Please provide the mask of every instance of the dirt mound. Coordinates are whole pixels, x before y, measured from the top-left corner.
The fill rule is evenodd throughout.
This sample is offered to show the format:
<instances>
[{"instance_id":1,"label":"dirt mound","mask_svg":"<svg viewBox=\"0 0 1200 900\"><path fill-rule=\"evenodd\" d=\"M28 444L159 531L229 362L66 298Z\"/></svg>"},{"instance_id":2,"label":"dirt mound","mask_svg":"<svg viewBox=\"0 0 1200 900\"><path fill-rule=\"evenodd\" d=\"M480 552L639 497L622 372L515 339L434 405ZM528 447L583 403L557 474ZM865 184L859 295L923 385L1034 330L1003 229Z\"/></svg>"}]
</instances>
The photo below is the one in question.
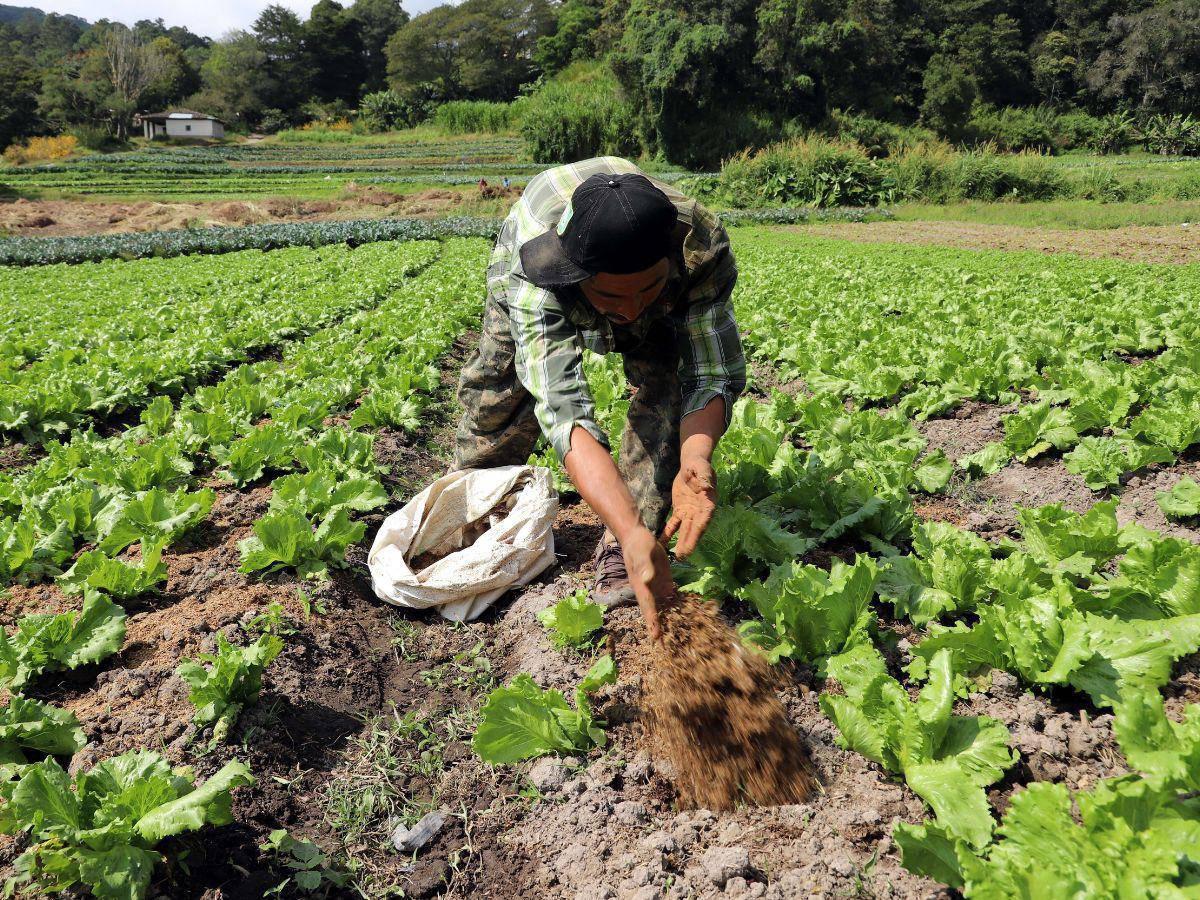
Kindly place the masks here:
<instances>
[{"instance_id":1,"label":"dirt mound","mask_svg":"<svg viewBox=\"0 0 1200 900\"><path fill-rule=\"evenodd\" d=\"M461 205L464 200L464 195L458 192L441 189L431 189L417 192L406 197L397 212L407 215L439 215L448 213L454 207Z\"/></svg>"},{"instance_id":2,"label":"dirt mound","mask_svg":"<svg viewBox=\"0 0 1200 900\"><path fill-rule=\"evenodd\" d=\"M267 215L273 218L304 218L309 216L330 213L338 210L338 204L329 201L315 200L305 200L297 198L269 198L256 204L263 209Z\"/></svg>"},{"instance_id":3,"label":"dirt mound","mask_svg":"<svg viewBox=\"0 0 1200 900\"><path fill-rule=\"evenodd\" d=\"M261 220L262 216L255 211L249 204L241 202L227 202L215 206L213 210L214 218L228 224L248 224Z\"/></svg>"},{"instance_id":4,"label":"dirt mound","mask_svg":"<svg viewBox=\"0 0 1200 900\"><path fill-rule=\"evenodd\" d=\"M371 205L386 206L401 202L405 199L403 195L381 189L370 185L361 185L352 181L345 184L345 198Z\"/></svg>"},{"instance_id":5,"label":"dirt mound","mask_svg":"<svg viewBox=\"0 0 1200 900\"><path fill-rule=\"evenodd\" d=\"M518 186L511 186L506 188L501 185L484 185L479 187L480 195L482 199L515 199L520 197L524 190Z\"/></svg>"},{"instance_id":6,"label":"dirt mound","mask_svg":"<svg viewBox=\"0 0 1200 900\"><path fill-rule=\"evenodd\" d=\"M718 618L714 605L686 595L660 609L663 643L653 646L645 684L650 738L655 750L671 762L681 803L716 810L732 809L739 800L757 805L783 805L800 803L818 786L809 757L773 690L774 677L767 661L745 650L732 630Z\"/></svg>"}]
</instances>

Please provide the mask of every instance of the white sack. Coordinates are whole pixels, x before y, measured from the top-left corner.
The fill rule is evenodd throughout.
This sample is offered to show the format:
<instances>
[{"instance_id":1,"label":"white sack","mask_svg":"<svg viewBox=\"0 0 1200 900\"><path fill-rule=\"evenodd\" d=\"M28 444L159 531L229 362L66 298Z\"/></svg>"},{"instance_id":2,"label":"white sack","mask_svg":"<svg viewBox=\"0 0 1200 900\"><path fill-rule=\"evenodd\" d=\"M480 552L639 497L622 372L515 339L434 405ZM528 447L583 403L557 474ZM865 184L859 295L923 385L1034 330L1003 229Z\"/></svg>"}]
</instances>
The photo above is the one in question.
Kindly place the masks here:
<instances>
[{"instance_id":1,"label":"white sack","mask_svg":"<svg viewBox=\"0 0 1200 900\"><path fill-rule=\"evenodd\" d=\"M474 620L509 588L526 584L555 562L553 526L559 504L549 470L541 467L509 466L500 468L457 471L441 477L381 524L367 561L377 597L397 605L422 609L436 606L444 617L453 621ZM464 533L508 496L507 505L471 531L488 526L474 542L464 548ZM414 572L409 562L429 550L444 557L421 571Z\"/></svg>"}]
</instances>

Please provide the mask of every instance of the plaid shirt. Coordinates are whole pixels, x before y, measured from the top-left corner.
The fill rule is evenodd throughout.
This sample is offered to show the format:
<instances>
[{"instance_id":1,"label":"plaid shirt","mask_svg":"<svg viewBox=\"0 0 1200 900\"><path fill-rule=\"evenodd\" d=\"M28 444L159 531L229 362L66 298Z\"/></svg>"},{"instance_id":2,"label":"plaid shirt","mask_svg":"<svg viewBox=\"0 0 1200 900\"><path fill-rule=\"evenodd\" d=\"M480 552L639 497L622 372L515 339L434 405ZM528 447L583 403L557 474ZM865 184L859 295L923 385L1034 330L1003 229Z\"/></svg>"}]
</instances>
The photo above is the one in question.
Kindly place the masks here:
<instances>
[{"instance_id":1,"label":"plaid shirt","mask_svg":"<svg viewBox=\"0 0 1200 900\"><path fill-rule=\"evenodd\" d=\"M631 163L618 157L601 157L546 170L532 179L504 222L489 263L487 281L490 294L509 311L515 344L517 377L534 398L536 414L541 430L562 459L566 457L573 428L579 424L606 447L609 440L596 423L594 405L582 368L583 348L602 354L636 346L654 322L666 317L673 327L678 344L683 416L701 409L716 396L724 396L727 422L734 402L745 386L745 362L730 298L738 275L727 235L716 216L669 185L649 179L669 197L678 210L677 243L680 252L672 262L670 279L657 301L629 326L615 325L591 307L577 287L550 292L525 280L518 250L526 242L555 227L576 187L594 173L643 173Z\"/></svg>"}]
</instances>

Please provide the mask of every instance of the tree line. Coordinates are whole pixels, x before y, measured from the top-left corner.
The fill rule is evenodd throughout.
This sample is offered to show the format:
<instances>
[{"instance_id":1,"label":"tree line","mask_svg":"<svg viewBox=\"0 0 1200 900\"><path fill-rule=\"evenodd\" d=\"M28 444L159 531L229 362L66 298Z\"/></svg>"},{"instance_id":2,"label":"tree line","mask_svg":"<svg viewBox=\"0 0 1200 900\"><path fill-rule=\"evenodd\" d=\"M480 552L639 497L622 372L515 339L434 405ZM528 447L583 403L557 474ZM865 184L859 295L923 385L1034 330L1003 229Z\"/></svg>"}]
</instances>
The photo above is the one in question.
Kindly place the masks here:
<instances>
[{"instance_id":1,"label":"tree line","mask_svg":"<svg viewBox=\"0 0 1200 900\"><path fill-rule=\"evenodd\" d=\"M1011 107L1127 114L1200 114L1200 4L1193 0L467 0L410 18L397 0L319 0L305 19L279 4L264 7L250 28L213 41L157 20L125 25L104 20L89 25L71 17L29 15L0 25L0 146L27 135L72 131L92 142L126 137L136 111L180 104L222 117L233 128L272 130L361 112L380 128L415 124L450 100L508 101L540 90L572 63L599 61L608 75L593 88L619 91L633 120L629 128L638 150L700 165L792 130L821 127L837 111L904 125L918 124L952 140L965 140L972 117Z\"/></svg>"}]
</instances>

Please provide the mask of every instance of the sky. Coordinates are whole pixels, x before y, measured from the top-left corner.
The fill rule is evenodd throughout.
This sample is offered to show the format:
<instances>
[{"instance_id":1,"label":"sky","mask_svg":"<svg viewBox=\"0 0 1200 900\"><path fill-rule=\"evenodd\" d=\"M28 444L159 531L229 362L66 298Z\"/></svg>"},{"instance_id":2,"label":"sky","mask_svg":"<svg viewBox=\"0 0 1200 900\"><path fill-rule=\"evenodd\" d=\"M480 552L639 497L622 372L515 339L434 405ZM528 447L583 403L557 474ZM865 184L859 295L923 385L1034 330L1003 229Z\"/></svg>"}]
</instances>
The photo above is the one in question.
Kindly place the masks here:
<instances>
[{"instance_id":1,"label":"sky","mask_svg":"<svg viewBox=\"0 0 1200 900\"><path fill-rule=\"evenodd\" d=\"M106 18L132 25L136 20L162 18L167 26L183 25L198 34L217 39L230 30L250 27L258 12L272 0L205 0L185 2L178 0L5 0L10 5L37 7L47 12L76 15L91 21ZM447 0L402 0L403 7L412 15L442 4ZM316 0L273 0L306 16ZM350 5L351 0L342 0L343 5Z\"/></svg>"}]
</instances>

